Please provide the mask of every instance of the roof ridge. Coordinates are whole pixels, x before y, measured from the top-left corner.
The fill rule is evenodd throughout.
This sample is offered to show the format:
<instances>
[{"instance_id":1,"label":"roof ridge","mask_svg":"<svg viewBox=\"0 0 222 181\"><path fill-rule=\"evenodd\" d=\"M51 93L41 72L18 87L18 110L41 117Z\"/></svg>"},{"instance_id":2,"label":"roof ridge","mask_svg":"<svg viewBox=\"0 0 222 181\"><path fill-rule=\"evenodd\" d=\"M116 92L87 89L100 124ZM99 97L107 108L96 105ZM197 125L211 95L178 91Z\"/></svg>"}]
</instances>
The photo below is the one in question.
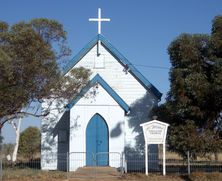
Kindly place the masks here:
<instances>
[{"instance_id":1,"label":"roof ridge","mask_svg":"<svg viewBox=\"0 0 222 181\"><path fill-rule=\"evenodd\" d=\"M75 55L65 67L64 66L63 73L64 75L81 60L82 57L100 40L101 42L104 46L112 55L116 57L117 61L128 69L128 70L144 87L145 88L149 90L160 100L162 95L156 87L148 81L148 79L139 72L127 58L112 45L109 40L105 38L102 34L98 34L83 48L79 51L79 53Z\"/></svg>"}]
</instances>

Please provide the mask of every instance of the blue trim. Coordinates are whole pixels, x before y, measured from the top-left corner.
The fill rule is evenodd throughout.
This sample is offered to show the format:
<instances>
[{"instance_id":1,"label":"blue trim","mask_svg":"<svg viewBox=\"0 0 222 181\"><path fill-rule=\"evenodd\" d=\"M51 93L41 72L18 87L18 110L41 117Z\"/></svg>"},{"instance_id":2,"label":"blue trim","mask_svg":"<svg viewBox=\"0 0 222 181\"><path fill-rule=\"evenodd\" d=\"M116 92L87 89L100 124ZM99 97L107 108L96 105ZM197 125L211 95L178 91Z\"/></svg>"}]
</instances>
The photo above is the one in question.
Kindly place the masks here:
<instances>
[{"instance_id":1,"label":"blue trim","mask_svg":"<svg viewBox=\"0 0 222 181\"><path fill-rule=\"evenodd\" d=\"M120 64L122 64L125 68L126 66L128 70L146 89L151 91L158 99L161 99L162 93L159 92L157 88L148 81L133 65L129 62L127 58L122 55L104 36L100 34L96 36L77 54L64 68L63 71L64 75L65 74L80 61L85 54L91 50L96 43L100 40L104 46L112 55L116 57Z\"/></svg>"},{"instance_id":2,"label":"blue trim","mask_svg":"<svg viewBox=\"0 0 222 181\"><path fill-rule=\"evenodd\" d=\"M109 131L108 126L105 120L100 114L96 113L90 120L87 125L86 132L86 152L89 154L86 154L86 166L107 166L109 165L109 155L107 154L100 154L96 155L96 160L95 162L93 161L91 153L95 154L103 152L104 153L108 153L109 151Z\"/></svg>"},{"instance_id":3,"label":"blue trim","mask_svg":"<svg viewBox=\"0 0 222 181\"><path fill-rule=\"evenodd\" d=\"M69 111L82 97L89 89L97 83L99 83L109 94L122 108L123 110L124 108L125 112L127 112L129 111L129 107L121 97L106 83L99 74L96 74L96 75L85 88L83 88L80 94L80 95L75 98L66 106Z\"/></svg>"}]
</instances>

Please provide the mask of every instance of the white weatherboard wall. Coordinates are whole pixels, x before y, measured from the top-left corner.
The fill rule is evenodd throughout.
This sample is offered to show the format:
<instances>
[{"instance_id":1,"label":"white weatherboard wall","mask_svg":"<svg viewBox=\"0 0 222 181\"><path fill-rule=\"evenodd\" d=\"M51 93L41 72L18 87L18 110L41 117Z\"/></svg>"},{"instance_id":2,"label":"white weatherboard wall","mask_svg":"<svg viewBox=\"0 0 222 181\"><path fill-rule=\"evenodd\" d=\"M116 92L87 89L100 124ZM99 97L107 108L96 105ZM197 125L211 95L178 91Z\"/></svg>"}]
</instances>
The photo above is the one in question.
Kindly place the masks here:
<instances>
[{"instance_id":1,"label":"white weatherboard wall","mask_svg":"<svg viewBox=\"0 0 222 181\"><path fill-rule=\"evenodd\" d=\"M130 108L130 113L126 115L124 111L120 106L106 91L103 87L99 85L95 96L86 98L82 97L71 109L70 112L63 113L53 112L48 116L42 120L42 160L41 165L43 169L55 170L59 168L59 164L58 157L54 157L53 159L49 159L48 155L58 155L61 151L63 145L58 143L58 136L56 133L57 129L60 129L58 125L61 124L63 129L67 129L69 134L69 150L66 150L70 153L69 168L71 172L81 166L85 166L86 159L84 152L86 152L86 127L91 118L97 113L101 115L105 120L108 126L109 132L109 152L123 152L126 146L135 147L135 137L139 134L133 130L147 120L150 109L157 104L158 100L154 95L146 90L130 72L125 73L124 68L112 54L101 44L100 49L100 56L97 56L97 44L72 68L83 67L90 69L92 73L91 79L98 73L102 78L126 103ZM121 166L110 158L109 165L115 167ZM76 158L80 158L78 164L73 164ZM68 120L70 125L62 123ZM94 91L94 87L88 91Z\"/></svg>"},{"instance_id":2,"label":"white weatherboard wall","mask_svg":"<svg viewBox=\"0 0 222 181\"><path fill-rule=\"evenodd\" d=\"M73 67L82 67L90 69L92 73L91 78L93 78L98 73L116 92L130 107L139 100L144 98L148 101L153 101L152 106L157 104L157 99L154 95L150 93L138 82L134 76L130 73L123 72L124 68L112 54L101 44L100 49L100 56L97 56L97 44ZM125 139L127 145L135 145L135 137L138 133L133 132L133 127L132 129L128 123L129 117L125 117ZM149 107L139 107L142 112L148 116ZM138 120L138 126L142 122L148 121L146 120ZM101 66L101 61L103 61L103 66ZM131 111L132 114L136 114L135 112Z\"/></svg>"},{"instance_id":3,"label":"white weatherboard wall","mask_svg":"<svg viewBox=\"0 0 222 181\"><path fill-rule=\"evenodd\" d=\"M144 96L146 92L146 89L129 73L126 74L123 70L125 68L102 46L100 46L100 51L101 55L98 57L97 54L97 47L96 45L74 66L77 67L84 67L90 69L92 72L91 78L92 78L98 73L117 93L128 105L132 104L133 102L139 98ZM102 56L104 60L104 68L95 68L95 62L100 61L102 61L100 57L101 56Z\"/></svg>"},{"instance_id":4,"label":"white weatherboard wall","mask_svg":"<svg viewBox=\"0 0 222 181\"><path fill-rule=\"evenodd\" d=\"M98 85L97 92L95 97L91 99L87 98L83 98L79 100L75 106L71 109L70 114L70 161L71 159L70 166L70 171L74 171L79 167L86 166L86 156L85 152L87 152L86 147L86 131L87 125L91 118L97 113L101 115L105 120L107 124L109 132L109 152L115 152L122 153L124 150L124 111L118 104L106 91L102 86ZM116 157L121 156L115 153L111 153L109 157L109 165L112 167L120 167L120 162L112 158L112 156ZM112 136L112 132L115 132L115 129L121 129L121 132L117 135ZM91 88L90 92L94 88ZM81 160L78 159L81 158Z\"/></svg>"},{"instance_id":5,"label":"white weatherboard wall","mask_svg":"<svg viewBox=\"0 0 222 181\"><path fill-rule=\"evenodd\" d=\"M58 141L58 135L53 134L53 130L54 130L57 124L61 118L64 112L58 113L60 112L56 109L55 109L51 111L49 115L43 118L41 124L41 168L44 170L56 170L57 168ZM48 106L47 102L42 105L43 108ZM55 107L56 107L55 102L53 106L52 104L52 110L54 106Z\"/></svg>"}]
</instances>

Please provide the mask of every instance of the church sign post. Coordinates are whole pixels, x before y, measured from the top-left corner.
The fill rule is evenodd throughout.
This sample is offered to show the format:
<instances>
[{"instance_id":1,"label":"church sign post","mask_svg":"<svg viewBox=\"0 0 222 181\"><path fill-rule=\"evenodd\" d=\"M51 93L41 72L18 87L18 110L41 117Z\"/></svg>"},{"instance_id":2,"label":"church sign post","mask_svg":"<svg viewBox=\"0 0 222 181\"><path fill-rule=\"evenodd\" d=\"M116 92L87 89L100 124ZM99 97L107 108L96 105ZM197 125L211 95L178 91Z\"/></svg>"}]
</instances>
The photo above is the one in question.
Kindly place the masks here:
<instances>
[{"instance_id":1,"label":"church sign post","mask_svg":"<svg viewBox=\"0 0 222 181\"><path fill-rule=\"evenodd\" d=\"M163 144L163 175L166 175L166 170L165 157L165 153L166 145L165 147L167 131L169 124L162 122L161 122L157 120L154 120L150 121L139 125L143 128L143 132L145 140L145 163L146 175L148 175L148 145L151 144Z\"/></svg>"}]
</instances>

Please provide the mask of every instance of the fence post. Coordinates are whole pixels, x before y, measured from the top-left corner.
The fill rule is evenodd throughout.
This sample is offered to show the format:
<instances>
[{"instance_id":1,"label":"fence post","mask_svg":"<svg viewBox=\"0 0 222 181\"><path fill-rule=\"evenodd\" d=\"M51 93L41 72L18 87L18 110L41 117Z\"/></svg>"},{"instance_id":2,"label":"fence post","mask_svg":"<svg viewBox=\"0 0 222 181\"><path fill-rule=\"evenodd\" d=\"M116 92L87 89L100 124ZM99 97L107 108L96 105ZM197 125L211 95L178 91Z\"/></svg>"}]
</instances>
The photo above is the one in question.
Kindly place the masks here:
<instances>
[{"instance_id":1,"label":"fence post","mask_svg":"<svg viewBox=\"0 0 222 181\"><path fill-rule=\"evenodd\" d=\"M187 162L188 170L188 174L190 174L190 153L191 152L187 151Z\"/></svg>"},{"instance_id":2,"label":"fence post","mask_svg":"<svg viewBox=\"0 0 222 181\"><path fill-rule=\"evenodd\" d=\"M67 164L66 162L67 166L67 181L69 178L69 153L68 151L66 156L67 158L66 157Z\"/></svg>"},{"instance_id":3,"label":"fence post","mask_svg":"<svg viewBox=\"0 0 222 181\"><path fill-rule=\"evenodd\" d=\"M125 153L124 151L124 170L126 174L128 172L127 163L127 159Z\"/></svg>"},{"instance_id":4,"label":"fence post","mask_svg":"<svg viewBox=\"0 0 222 181\"><path fill-rule=\"evenodd\" d=\"M148 175L148 145L146 142L145 147L145 174Z\"/></svg>"},{"instance_id":5,"label":"fence post","mask_svg":"<svg viewBox=\"0 0 222 181\"><path fill-rule=\"evenodd\" d=\"M164 141L163 146L163 174L165 177L166 173L166 145Z\"/></svg>"},{"instance_id":6,"label":"fence post","mask_svg":"<svg viewBox=\"0 0 222 181\"><path fill-rule=\"evenodd\" d=\"M2 153L0 156L1 156L0 161L0 180L2 180L3 173L2 162Z\"/></svg>"},{"instance_id":7,"label":"fence post","mask_svg":"<svg viewBox=\"0 0 222 181\"><path fill-rule=\"evenodd\" d=\"M121 176L123 176L124 170L123 171L124 167L124 162L123 164L124 158L124 153L122 151L121 156Z\"/></svg>"},{"instance_id":8,"label":"fence post","mask_svg":"<svg viewBox=\"0 0 222 181\"><path fill-rule=\"evenodd\" d=\"M2 145L3 147L2 141L4 140L0 140L0 175L0 180L2 180L3 174L3 167L2 160L3 162L2 149ZM1 127L0 128L0 139L1 139L2 134Z\"/></svg>"}]
</instances>

